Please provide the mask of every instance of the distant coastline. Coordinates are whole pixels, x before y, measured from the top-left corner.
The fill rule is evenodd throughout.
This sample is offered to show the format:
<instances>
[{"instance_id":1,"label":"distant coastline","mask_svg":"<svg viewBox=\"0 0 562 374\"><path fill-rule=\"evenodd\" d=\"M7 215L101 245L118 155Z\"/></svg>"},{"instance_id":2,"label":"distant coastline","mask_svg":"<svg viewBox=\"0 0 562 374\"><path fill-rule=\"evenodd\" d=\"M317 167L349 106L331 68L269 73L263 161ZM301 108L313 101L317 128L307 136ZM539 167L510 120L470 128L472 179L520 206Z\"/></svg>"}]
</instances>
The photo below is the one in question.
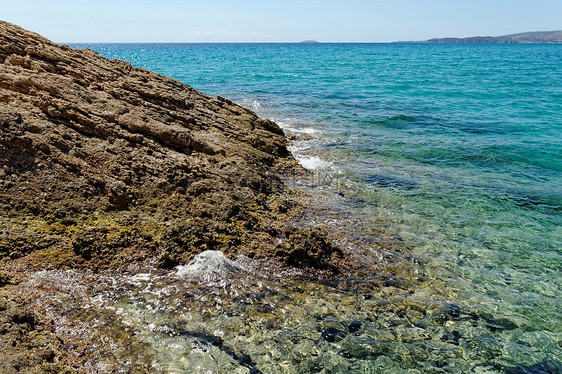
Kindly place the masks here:
<instances>
[{"instance_id":1,"label":"distant coastline","mask_svg":"<svg viewBox=\"0 0 562 374\"><path fill-rule=\"evenodd\" d=\"M501 44L546 43L562 43L562 30L558 30L556 31L550 31L528 32L513 34L498 36L478 36L458 38L459 37L434 38L424 41L408 41L396 42L399 43L418 43L441 44L456 44L479 43Z\"/></svg>"}]
</instances>

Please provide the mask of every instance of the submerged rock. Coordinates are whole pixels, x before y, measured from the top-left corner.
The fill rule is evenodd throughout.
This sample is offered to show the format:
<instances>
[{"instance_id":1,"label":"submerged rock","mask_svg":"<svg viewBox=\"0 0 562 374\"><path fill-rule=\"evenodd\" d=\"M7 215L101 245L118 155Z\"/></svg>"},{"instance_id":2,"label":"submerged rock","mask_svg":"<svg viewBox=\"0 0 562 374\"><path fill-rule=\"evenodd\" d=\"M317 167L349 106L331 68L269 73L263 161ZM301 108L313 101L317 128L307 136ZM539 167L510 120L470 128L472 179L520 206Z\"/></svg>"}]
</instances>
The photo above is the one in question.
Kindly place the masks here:
<instances>
[{"instance_id":1,"label":"submerged rock","mask_svg":"<svg viewBox=\"0 0 562 374\"><path fill-rule=\"evenodd\" d=\"M327 341L330 342L334 342L339 341L345 338L347 334L346 332L339 330L335 328L328 328L322 332L322 338Z\"/></svg>"},{"instance_id":2,"label":"submerged rock","mask_svg":"<svg viewBox=\"0 0 562 374\"><path fill-rule=\"evenodd\" d=\"M358 332L362 327L362 323L358 321L354 321L350 323L348 327L349 332L354 333Z\"/></svg>"},{"instance_id":3,"label":"submerged rock","mask_svg":"<svg viewBox=\"0 0 562 374\"><path fill-rule=\"evenodd\" d=\"M303 265L319 268L328 268L333 267L339 257L340 259L342 254L340 249L332 244L323 234L320 229L300 228L290 228L286 233L285 239L278 244L276 254L289 264L294 265L305 264Z\"/></svg>"}]
</instances>

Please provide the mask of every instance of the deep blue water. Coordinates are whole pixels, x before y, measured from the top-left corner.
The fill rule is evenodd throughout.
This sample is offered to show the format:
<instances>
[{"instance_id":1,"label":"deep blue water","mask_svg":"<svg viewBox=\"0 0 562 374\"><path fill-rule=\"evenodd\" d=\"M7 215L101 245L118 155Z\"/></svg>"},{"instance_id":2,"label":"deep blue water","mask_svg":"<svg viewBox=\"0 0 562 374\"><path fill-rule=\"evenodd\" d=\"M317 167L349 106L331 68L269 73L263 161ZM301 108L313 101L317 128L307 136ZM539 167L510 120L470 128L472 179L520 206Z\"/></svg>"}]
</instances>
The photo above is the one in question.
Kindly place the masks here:
<instances>
[{"instance_id":1,"label":"deep blue water","mask_svg":"<svg viewBox=\"0 0 562 374\"><path fill-rule=\"evenodd\" d=\"M132 63L175 78L210 95L224 96L278 122L287 131L311 136L293 144L292 151L305 166L318 173L333 173L332 185L326 186L358 203L349 205L365 217L364 225L379 224L403 238L411 252L426 268L427 275L445 296L500 319L512 321L517 328L494 331L504 355L523 367L554 372L562 356L562 45L436 45L412 44L96 44L73 46L88 47L108 57L126 59Z\"/></svg>"}]
</instances>

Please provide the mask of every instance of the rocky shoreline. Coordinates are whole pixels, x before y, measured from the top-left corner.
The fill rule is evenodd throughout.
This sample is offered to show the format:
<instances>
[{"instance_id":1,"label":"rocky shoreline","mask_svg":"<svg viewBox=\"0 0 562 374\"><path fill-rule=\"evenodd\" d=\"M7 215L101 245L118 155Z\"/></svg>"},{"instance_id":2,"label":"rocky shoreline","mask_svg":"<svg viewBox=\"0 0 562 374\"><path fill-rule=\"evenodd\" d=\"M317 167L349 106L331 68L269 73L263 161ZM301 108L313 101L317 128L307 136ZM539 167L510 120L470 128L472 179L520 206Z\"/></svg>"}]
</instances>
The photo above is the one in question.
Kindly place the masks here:
<instances>
[{"instance_id":1,"label":"rocky shoreline","mask_svg":"<svg viewBox=\"0 0 562 374\"><path fill-rule=\"evenodd\" d=\"M521 329L519 320L482 312L461 297L460 289L441 262L414 253L399 233L386 232L387 223L355 207L365 203L336 190L320 188L288 151L288 138L299 142L299 137L284 134L276 124L224 98L207 96L186 85L119 60L109 60L92 51L63 47L9 23L0 22L0 373L170 373L193 372L271 373L304 372L502 372L515 367L502 352ZM529 370L551 367L549 361L526 360Z\"/></svg>"},{"instance_id":2,"label":"rocky shoreline","mask_svg":"<svg viewBox=\"0 0 562 374\"><path fill-rule=\"evenodd\" d=\"M345 273L345 255L320 229L291 226L290 221L302 213L303 207L296 194L284 185L282 177L306 174L287 149L287 141L282 130L274 123L224 98L207 96L180 82L118 60L109 60L90 50L76 50L55 43L12 24L0 21L0 265L0 346L4 372L72 372L81 368L68 366L64 351L70 349L49 330L48 323L24 307L26 300L16 299L10 288L38 270L71 269L91 272L124 271L149 265L165 269L187 263L196 255L207 250L219 250L229 257L243 255L253 259L268 259L280 265L302 268L315 274Z\"/></svg>"}]
</instances>

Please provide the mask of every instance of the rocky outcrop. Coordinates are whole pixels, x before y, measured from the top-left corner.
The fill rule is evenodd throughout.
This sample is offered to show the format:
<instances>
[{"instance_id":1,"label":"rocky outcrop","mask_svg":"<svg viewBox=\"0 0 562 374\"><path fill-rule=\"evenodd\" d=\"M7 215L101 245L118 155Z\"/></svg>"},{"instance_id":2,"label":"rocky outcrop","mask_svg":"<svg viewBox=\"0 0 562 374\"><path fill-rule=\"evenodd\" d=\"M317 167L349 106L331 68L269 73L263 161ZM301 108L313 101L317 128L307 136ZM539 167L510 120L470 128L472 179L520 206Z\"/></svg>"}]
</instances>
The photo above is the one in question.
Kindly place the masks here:
<instances>
[{"instance_id":1,"label":"rocky outcrop","mask_svg":"<svg viewBox=\"0 0 562 374\"><path fill-rule=\"evenodd\" d=\"M227 254L242 253L251 257L276 256L292 265L330 267L331 257L341 253L314 232L286 227L287 219L300 209L277 175L280 170L299 170L299 166L287 150L283 131L274 123L226 99L209 97L178 81L118 60L109 60L90 50L77 50L56 44L38 35L8 23L0 22L0 218L0 258L5 269L83 267L93 269L126 267L130 263L156 259L161 267L184 263L203 250L219 250ZM301 243L297 249L288 248L282 237ZM302 245L320 241L309 250Z\"/></svg>"}]
</instances>

